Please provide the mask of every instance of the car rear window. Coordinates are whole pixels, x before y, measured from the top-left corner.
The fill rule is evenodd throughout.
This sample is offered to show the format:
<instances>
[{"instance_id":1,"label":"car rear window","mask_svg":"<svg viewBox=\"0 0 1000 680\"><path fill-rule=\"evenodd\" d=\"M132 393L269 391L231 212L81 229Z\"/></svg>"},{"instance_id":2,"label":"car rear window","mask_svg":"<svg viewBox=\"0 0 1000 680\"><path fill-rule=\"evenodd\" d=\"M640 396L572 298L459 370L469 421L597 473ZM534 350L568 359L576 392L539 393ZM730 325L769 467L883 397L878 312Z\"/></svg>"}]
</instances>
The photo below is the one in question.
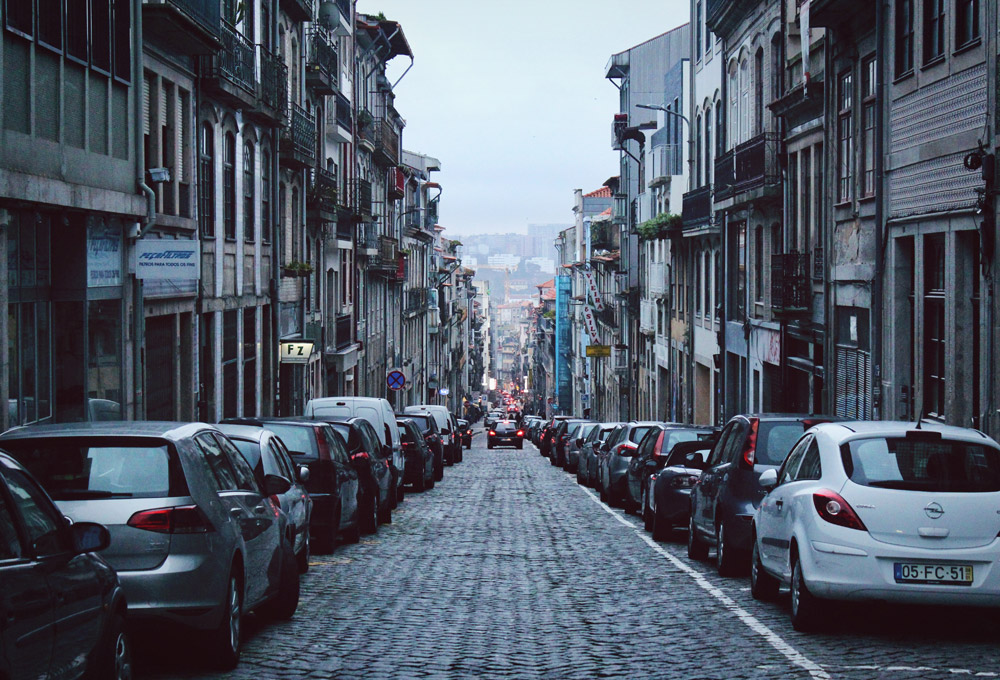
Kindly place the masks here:
<instances>
[{"instance_id":1,"label":"car rear window","mask_svg":"<svg viewBox=\"0 0 1000 680\"><path fill-rule=\"evenodd\" d=\"M711 438L711 433L693 431L691 430L667 430L665 440L662 446L661 451L669 452L677 443L705 440Z\"/></svg>"},{"instance_id":2,"label":"car rear window","mask_svg":"<svg viewBox=\"0 0 1000 680\"><path fill-rule=\"evenodd\" d=\"M629 440L635 443L639 443L652 428L652 426L641 426L633 428L632 429L629 434Z\"/></svg>"},{"instance_id":3,"label":"car rear window","mask_svg":"<svg viewBox=\"0 0 1000 680\"><path fill-rule=\"evenodd\" d=\"M189 494L176 454L169 445L146 442L125 443L107 440L88 442L77 438L71 441L56 439L29 439L4 442L4 448L35 476L54 500L79 500L109 498L138 498L180 496Z\"/></svg>"},{"instance_id":4,"label":"car rear window","mask_svg":"<svg viewBox=\"0 0 1000 680\"><path fill-rule=\"evenodd\" d=\"M499 422L494 429L497 432L512 432L517 430L516 424L509 422Z\"/></svg>"},{"instance_id":5,"label":"car rear window","mask_svg":"<svg viewBox=\"0 0 1000 680\"><path fill-rule=\"evenodd\" d=\"M414 414L407 414L406 417L412 420L423 434L428 433L431 429L431 416L418 415Z\"/></svg>"},{"instance_id":6,"label":"car rear window","mask_svg":"<svg viewBox=\"0 0 1000 680\"><path fill-rule=\"evenodd\" d=\"M841 450L845 471L852 481L863 486L908 490L939 492L1000 492L1000 451L994 447L947 439L933 440L902 438L868 438L847 442Z\"/></svg>"},{"instance_id":7,"label":"car rear window","mask_svg":"<svg viewBox=\"0 0 1000 680\"><path fill-rule=\"evenodd\" d=\"M357 447L357 445L360 440L358 435L348 423L330 423L331 427L341 436L346 445L347 450L349 453L354 451Z\"/></svg>"},{"instance_id":8,"label":"car rear window","mask_svg":"<svg viewBox=\"0 0 1000 680\"><path fill-rule=\"evenodd\" d=\"M268 423L263 426L279 436L291 455L311 459L318 459L319 455L313 428L308 426L286 425L274 423Z\"/></svg>"},{"instance_id":9,"label":"car rear window","mask_svg":"<svg viewBox=\"0 0 1000 680\"><path fill-rule=\"evenodd\" d=\"M754 457L755 464L770 465L776 466L781 464L806 429L811 426L798 421L784 422L777 421L773 422L763 421L758 424L757 442Z\"/></svg>"}]
</instances>

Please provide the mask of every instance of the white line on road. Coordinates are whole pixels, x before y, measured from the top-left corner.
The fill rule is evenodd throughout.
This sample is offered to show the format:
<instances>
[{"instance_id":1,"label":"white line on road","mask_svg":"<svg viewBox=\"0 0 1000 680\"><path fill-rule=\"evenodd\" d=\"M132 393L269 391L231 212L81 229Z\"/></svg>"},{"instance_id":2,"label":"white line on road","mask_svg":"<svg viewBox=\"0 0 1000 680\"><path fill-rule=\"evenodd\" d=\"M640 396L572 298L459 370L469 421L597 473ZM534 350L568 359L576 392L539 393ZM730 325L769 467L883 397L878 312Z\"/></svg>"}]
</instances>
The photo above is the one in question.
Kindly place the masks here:
<instances>
[{"instance_id":1,"label":"white line on road","mask_svg":"<svg viewBox=\"0 0 1000 680\"><path fill-rule=\"evenodd\" d=\"M830 676L822 667L805 656L740 606L721 590L708 581L703 575L667 551L637 526L626 519L604 503L590 489L579 487L596 503L618 521L633 530L636 534L640 538L654 550L692 578L699 586L710 594L753 631L764 638L767 642L791 662L809 672L810 676L819 680L830 680Z\"/></svg>"}]
</instances>

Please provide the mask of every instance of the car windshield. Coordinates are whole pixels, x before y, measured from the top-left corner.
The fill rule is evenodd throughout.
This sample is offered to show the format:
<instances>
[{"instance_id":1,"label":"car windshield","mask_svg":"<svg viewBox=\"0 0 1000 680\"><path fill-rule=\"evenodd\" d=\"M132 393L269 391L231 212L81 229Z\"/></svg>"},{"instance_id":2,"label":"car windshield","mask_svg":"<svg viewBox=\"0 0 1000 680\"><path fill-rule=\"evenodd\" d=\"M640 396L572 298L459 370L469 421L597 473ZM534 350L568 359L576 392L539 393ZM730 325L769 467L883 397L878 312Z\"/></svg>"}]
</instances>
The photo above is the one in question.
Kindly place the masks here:
<instances>
[{"instance_id":1,"label":"car windshield","mask_svg":"<svg viewBox=\"0 0 1000 680\"><path fill-rule=\"evenodd\" d=\"M317 459L319 456L314 433L312 427L301 425L284 425L276 423L268 423L263 426L280 437L290 454L304 458Z\"/></svg>"},{"instance_id":2,"label":"car windshield","mask_svg":"<svg viewBox=\"0 0 1000 680\"><path fill-rule=\"evenodd\" d=\"M993 447L961 441L943 439L883 438L867 438L852 441L842 447L842 461L846 472L852 482L865 486L908 490L938 492L1000 492L1000 450Z\"/></svg>"},{"instance_id":3,"label":"car windshield","mask_svg":"<svg viewBox=\"0 0 1000 680\"><path fill-rule=\"evenodd\" d=\"M5 442L3 447L35 476L54 500L78 500L108 498L147 497L163 497L187 494L176 456L167 445L119 445L63 440L24 439Z\"/></svg>"}]
</instances>

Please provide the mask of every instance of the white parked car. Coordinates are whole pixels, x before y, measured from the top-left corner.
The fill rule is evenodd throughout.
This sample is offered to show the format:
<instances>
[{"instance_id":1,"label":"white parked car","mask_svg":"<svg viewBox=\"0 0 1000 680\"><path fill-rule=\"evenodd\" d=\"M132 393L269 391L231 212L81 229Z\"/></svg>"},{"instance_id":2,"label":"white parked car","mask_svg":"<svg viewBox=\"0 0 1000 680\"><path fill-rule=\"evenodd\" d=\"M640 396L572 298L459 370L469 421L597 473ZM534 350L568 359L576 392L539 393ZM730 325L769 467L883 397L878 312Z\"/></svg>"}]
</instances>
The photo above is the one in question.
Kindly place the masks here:
<instances>
[{"instance_id":1,"label":"white parked car","mask_svg":"<svg viewBox=\"0 0 1000 680\"><path fill-rule=\"evenodd\" d=\"M791 587L793 627L807 631L822 619L825 599L862 600L981 606L1000 606L1000 446L986 435L971 429L925 423L868 421L827 423L813 427L801 436L780 468L762 473L759 484L769 491L753 517L752 595L759 600L774 597L783 582Z\"/></svg>"}]
</instances>

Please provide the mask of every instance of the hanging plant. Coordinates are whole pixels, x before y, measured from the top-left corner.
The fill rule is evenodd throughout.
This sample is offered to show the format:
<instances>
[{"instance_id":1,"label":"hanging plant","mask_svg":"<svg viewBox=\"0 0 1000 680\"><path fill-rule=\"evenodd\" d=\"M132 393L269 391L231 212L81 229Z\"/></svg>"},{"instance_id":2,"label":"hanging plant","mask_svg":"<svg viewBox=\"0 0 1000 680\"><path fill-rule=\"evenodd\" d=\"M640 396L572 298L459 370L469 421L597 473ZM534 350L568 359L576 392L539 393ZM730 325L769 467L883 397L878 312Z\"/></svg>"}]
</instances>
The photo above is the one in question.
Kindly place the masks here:
<instances>
[{"instance_id":1,"label":"hanging plant","mask_svg":"<svg viewBox=\"0 0 1000 680\"><path fill-rule=\"evenodd\" d=\"M679 230L682 225L682 219L681 215L670 213L662 213L638 225L637 232L642 240L651 240L668 237L670 231Z\"/></svg>"}]
</instances>

